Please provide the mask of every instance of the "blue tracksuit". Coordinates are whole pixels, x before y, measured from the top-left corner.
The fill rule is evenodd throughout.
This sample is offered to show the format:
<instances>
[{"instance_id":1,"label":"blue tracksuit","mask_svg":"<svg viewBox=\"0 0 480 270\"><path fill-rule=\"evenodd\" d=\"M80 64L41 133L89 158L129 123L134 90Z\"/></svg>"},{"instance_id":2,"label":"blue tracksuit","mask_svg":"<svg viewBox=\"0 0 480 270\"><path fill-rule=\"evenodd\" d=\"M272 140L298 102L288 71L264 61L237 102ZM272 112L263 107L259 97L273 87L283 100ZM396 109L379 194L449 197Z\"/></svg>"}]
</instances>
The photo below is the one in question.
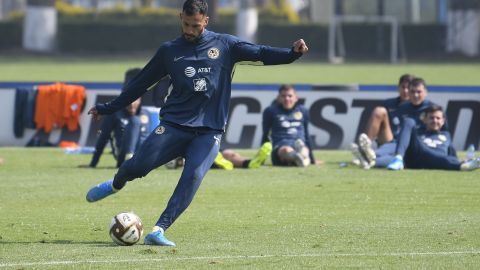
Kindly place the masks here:
<instances>
[{"instance_id":1,"label":"blue tracksuit","mask_svg":"<svg viewBox=\"0 0 480 270\"><path fill-rule=\"evenodd\" d=\"M125 161L126 155L134 153L135 151L146 138L150 132L148 127L149 123L148 114L144 111L142 109L138 115L131 115L125 110L121 110L105 117L101 124L100 133L95 146L95 151L89 166L92 167L96 167L107 143L110 142L112 153L117 162L117 168Z\"/></svg>"},{"instance_id":2,"label":"blue tracksuit","mask_svg":"<svg viewBox=\"0 0 480 270\"><path fill-rule=\"evenodd\" d=\"M397 111L401 104L405 103L399 98L401 97L398 97L394 98L385 99L382 105L386 108L392 133L393 134L398 134L399 130L394 129L396 128L400 129L399 128L400 121L398 117L396 117L395 112Z\"/></svg>"},{"instance_id":3,"label":"blue tracksuit","mask_svg":"<svg viewBox=\"0 0 480 270\"><path fill-rule=\"evenodd\" d=\"M416 121L410 118L405 118L402 126L396 150L396 153L403 156L405 165L406 168L423 169L435 169L456 170L460 170L461 163L458 159L452 146L451 137L449 131L442 131L436 132L426 130L424 127L416 128Z\"/></svg>"},{"instance_id":4,"label":"blue tracksuit","mask_svg":"<svg viewBox=\"0 0 480 270\"><path fill-rule=\"evenodd\" d=\"M235 64L243 61L258 62L268 65L291 63L300 57L302 53L296 53L290 48L276 48L248 43L230 35L220 34L205 30L196 43L189 42L182 36L174 40L162 44L154 56L138 75L131 79L119 97L110 102L95 106L100 114L110 114L126 106L146 92L148 88L166 76L170 76L173 88L160 112L161 124L146 140L131 159L123 163L114 179L114 188L122 188L127 181L144 176L154 169L179 156L185 157L185 166L177 186L165 210L156 224L166 230L190 204L204 176L210 167L219 150L220 142L227 121L231 91L231 82L234 71Z\"/></svg>"},{"instance_id":5,"label":"blue tracksuit","mask_svg":"<svg viewBox=\"0 0 480 270\"><path fill-rule=\"evenodd\" d=\"M389 113L390 124L394 140L390 142L386 143L382 145L375 151L377 157L375 167L386 167L390 162L393 158L397 145L397 141L405 118L409 118L414 119L417 128L422 127L423 123L424 111L431 106L435 104L428 100L424 100L420 105L416 106L409 102L405 102L400 104L397 109Z\"/></svg>"},{"instance_id":6,"label":"blue tracksuit","mask_svg":"<svg viewBox=\"0 0 480 270\"><path fill-rule=\"evenodd\" d=\"M395 139L398 139L402 124L404 119L408 117L415 120L417 128L423 126L424 111L428 108L435 104L429 100L425 100L419 105L414 105L410 102L406 102L400 105L396 111L392 113L392 119L391 126L393 133Z\"/></svg>"},{"instance_id":7,"label":"blue tracksuit","mask_svg":"<svg viewBox=\"0 0 480 270\"><path fill-rule=\"evenodd\" d=\"M296 140L300 139L305 142L310 151L309 154L312 164L314 164L315 160L313 155L308 128L309 120L308 110L303 105L299 104L295 105L295 107L290 110L285 110L280 103L275 102L273 104L264 110L262 124L263 131L262 142L267 141L269 134L271 138L273 147L272 156L272 163L275 165L288 165L282 163L279 159L277 153L279 147L284 146L290 146L293 148Z\"/></svg>"}]
</instances>

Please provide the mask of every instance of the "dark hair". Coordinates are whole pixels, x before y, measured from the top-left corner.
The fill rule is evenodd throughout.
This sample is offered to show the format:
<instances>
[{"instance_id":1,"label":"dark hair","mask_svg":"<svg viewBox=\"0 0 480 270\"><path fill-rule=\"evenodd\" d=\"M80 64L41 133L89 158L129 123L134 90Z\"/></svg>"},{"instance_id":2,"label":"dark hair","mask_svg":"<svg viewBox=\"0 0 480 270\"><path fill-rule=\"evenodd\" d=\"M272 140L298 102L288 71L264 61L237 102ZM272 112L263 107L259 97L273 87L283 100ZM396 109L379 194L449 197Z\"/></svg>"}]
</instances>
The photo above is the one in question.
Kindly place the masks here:
<instances>
[{"instance_id":1,"label":"dark hair","mask_svg":"<svg viewBox=\"0 0 480 270\"><path fill-rule=\"evenodd\" d=\"M285 84L281 85L278 91L278 93L282 93L280 92L291 89L295 90L293 86L288 84Z\"/></svg>"},{"instance_id":2,"label":"dark hair","mask_svg":"<svg viewBox=\"0 0 480 270\"><path fill-rule=\"evenodd\" d=\"M413 75L409 74L404 74L399 78L398 85L400 86L404 84L405 83L411 84L410 83L415 77Z\"/></svg>"},{"instance_id":3,"label":"dark hair","mask_svg":"<svg viewBox=\"0 0 480 270\"><path fill-rule=\"evenodd\" d=\"M424 79L418 77L413 79L412 79L410 83L409 88L416 87L420 85L424 85L422 86L426 87L426 83Z\"/></svg>"},{"instance_id":4,"label":"dark hair","mask_svg":"<svg viewBox=\"0 0 480 270\"><path fill-rule=\"evenodd\" d=\"M425 110L425 115L426 115L437 112L438 111L442 112L442 114L444 114L443 112L443 108L441 106L437 105L433 105L431 106L426 109Z\"/></svg>"},{"instance_id":5,"label":"dark hair","mask_svg":"<svg viewBox=\"0 0 480 270\"><path fill-rule=\"evenodd\" d=\"M189 16L191 16L197 14L207 15L208 11L208 5L205 0L188 0L184 2L182 12Z\"/></svg>"}]
</instances>

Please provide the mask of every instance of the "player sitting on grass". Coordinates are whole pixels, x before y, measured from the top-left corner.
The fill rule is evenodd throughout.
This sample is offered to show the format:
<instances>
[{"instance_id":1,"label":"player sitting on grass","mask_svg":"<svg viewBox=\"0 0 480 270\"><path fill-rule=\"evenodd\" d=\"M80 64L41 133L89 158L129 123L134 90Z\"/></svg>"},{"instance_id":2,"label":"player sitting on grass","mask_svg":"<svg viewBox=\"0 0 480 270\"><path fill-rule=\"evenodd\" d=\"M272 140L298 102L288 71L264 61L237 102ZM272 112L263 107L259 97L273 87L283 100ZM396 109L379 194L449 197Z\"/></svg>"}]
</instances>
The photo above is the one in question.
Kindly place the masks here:
<instances>
[{"instance_id":1,"label":"player sitting on grass","mask_svg":"<svg viewBox=\"0 0 480 270\"><path fill-rule=\"evenodd\" d=\"M384 168L389 164L397 146L397 142L400 130L404 119L409 118L414 120L417 128L423 125L424 113L426 109L435 104L426 98L428 93L427 91L426 82L421 78L415 78L410 81L408 94L409 96L409 101L400 105L399 108L392 113L393 120L391 126L393 133L393 140L380 146L376 150L372 150L372 143L369 137L365 134L360 135L358 140L359 144L352 144L351 149L355 157L359 158L361 168L368 169L373 166L377 167ZM446 123L442 130L447 130Z\"/></svg>"},{"instance_id":2,"label":"player sitting on grass","mask_svg":"<svg viewBox=\"0 0 480 270\"><path fill-rule=\"evenodd\" d=\"M433 105L425 110L424 126L417 128L415 120L410 118L404 119L399 136L395 153L391 158L391 162L386 167L391 170L402 170L404 167L412 169L433 169L472 171L480 167L480 159L467 160L462 162L457 158L456 153L452 145L450 133L441 129L446 121L441 106Z\"/></svg>"},{"instance_id":3,"label":"player sitting on grass","mask_svg":"<svg viewBox=\"0 0 480 270\"><path fill-rule=\"evenodd\" d=\"M305 167L311 164L316 164L311 148L310 139L308 128L309 120L308 110L302 105L298 103L298 97L294 88L289 85L282 85L279 89L277 98L274 103L264 110L262 123L263 129L262 141L267 141L269 134L272 140L273 149L272 154L272 164L275 166L292 166Z\"/></svg>"},{"instance_id":4,"label":"player sitting on grass","mask_svg":"<svg viewBox=\"0 0 480 270\"><path fill-rule=\"evenodd\" d=\"M212 168L218 168L227 170L231 170L234 168L243 168L254 169L258 168L264 164L267 159L270 155L272 150L272 144L269 142L265 142L260 148L257 152L253 158L249 159L243 156L234 150L228 149L223 150L219 152L213 163Z\"/></svg>"},{"instance_id":5,"label":"player sitting on grass","mask_svg":"<svg viewBox=\"0 0 480 270\"><path fill-rule=\"evenodd\" d=\"M270 142L265 142L260 148L252 159L248 159L237 152L233 150L229 149L221 150L217 155L212 165L212 168L215 168L227 170L232 170L235 168L243 168L254 169L258 168L264 164L267 159L271 154L272 146ZM166 167L170 169L175 169L184 165L184 159L180 157L173 160L166 164Z\"/></svg>"},{"instance_id":6,"label":"player sitting on grass","mask_svg":"<svg viewBox=\"0 0 480 270\"><path fill-rule=\"evenodd\" d=\"M148 128L149 123L149 119L146 113L141 108L141 98L138 98L122 110L118 111L113 114L107 116L103 119L100 127L99 134L95 147L95 151L92 157L90 164L86 165L81 165L78 167L87 168L95 168L98 163L106 145L110 142L113 156L117 162L116 167L120 167L123 162L131 158L135 151L151 132ZM136 68L130 69L125 73L124 85L126 85L133 77L139 73L141 69Z\"/></svg>"},{"instance_id":7,"label":"player sitting on grass","mask_svg":"<svg viewBox=\"0 0 480 270\"><path fill-rule=\"evenodd\" d=\"M365 133L372 141L376 140L378 145L390 142L394 139L394 134L399 134L398 126L399 120L394 113L400 106L402 104L409 100L409 96L408 91L410 82L414 79L414 76L409 74L404 74L399 78L398 87L397 85L398 96L394 98L390 98L385 100L382 105L374 108L368 122ZM395 130L391 129L395 126Z\"/></svg>"}]
</instances>

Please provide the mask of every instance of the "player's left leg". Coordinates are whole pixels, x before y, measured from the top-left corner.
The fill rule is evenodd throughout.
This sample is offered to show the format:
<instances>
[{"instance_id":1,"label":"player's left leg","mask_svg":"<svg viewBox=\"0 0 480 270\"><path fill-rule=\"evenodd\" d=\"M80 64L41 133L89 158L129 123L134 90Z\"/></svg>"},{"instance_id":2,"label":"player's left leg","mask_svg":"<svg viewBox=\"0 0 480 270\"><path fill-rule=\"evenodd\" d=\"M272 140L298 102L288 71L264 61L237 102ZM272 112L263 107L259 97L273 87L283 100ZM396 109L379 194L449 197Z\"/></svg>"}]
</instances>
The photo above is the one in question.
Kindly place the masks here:
<instances>
[{"instance_id":1,"label":"player's left leg","mask_svg":"<svg viewBox=\"0 0 480 270\"><path fill-rule=\"evenodd\" d=\"M191 203L205 175L212 165L215 158L218 152L222 135L220 133L198 134L189 144L185 153L185 166L180 179L164 211L155 225L163 230L167 230ZM154 245L164 245L161 239L155 237L155 233L148 234L144 243Z\"/></svg>"},{"instance_id":2,"label":"player's left leg","mask_svg":"<svg viewBox=\"0 0 480 270\"><path fill-rule=\"evenodd\" d=\"M404 158L408 148L409 152L416 152L420 151L421 147L421 143L418 141L416 129L416 122L411 118L405 118L400 132L395 152L395 158L388 164L387 168L390 170L404 170Z\"/></svg>"}]
</instances>

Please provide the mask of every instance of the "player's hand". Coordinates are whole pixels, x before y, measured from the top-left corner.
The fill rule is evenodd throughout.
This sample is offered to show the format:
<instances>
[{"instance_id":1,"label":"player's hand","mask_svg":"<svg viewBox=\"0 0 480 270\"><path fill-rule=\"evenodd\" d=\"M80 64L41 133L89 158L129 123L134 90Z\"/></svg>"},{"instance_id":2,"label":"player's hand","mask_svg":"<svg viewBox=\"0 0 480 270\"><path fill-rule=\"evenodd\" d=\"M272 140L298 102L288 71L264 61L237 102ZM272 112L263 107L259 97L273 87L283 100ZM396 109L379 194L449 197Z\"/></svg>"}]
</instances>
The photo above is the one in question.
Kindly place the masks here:
<instances>
[{"instance_id":1,"label":"player's hand","mask_svg":"<svg viewBox=\"0 0 480 270\"><path fill-rule=\"evenodd\" d=\"M97 110L95 106L94 106L88 111L88 115L92 115L92 119L95 121L101 120L100 119L101 117Z\"/></svg>"},{"instance_id":2,"label":"player's hand","mask_svg":"<svg viewBox=\"0 0 480 270\"><path fill-rule=\"evenodd\" d=\"M308 52L308 48L304 40L302 39L296 40L293 44L294 51L298 53L298 52L304 54Z\"/></svg>"}]
</instances>

